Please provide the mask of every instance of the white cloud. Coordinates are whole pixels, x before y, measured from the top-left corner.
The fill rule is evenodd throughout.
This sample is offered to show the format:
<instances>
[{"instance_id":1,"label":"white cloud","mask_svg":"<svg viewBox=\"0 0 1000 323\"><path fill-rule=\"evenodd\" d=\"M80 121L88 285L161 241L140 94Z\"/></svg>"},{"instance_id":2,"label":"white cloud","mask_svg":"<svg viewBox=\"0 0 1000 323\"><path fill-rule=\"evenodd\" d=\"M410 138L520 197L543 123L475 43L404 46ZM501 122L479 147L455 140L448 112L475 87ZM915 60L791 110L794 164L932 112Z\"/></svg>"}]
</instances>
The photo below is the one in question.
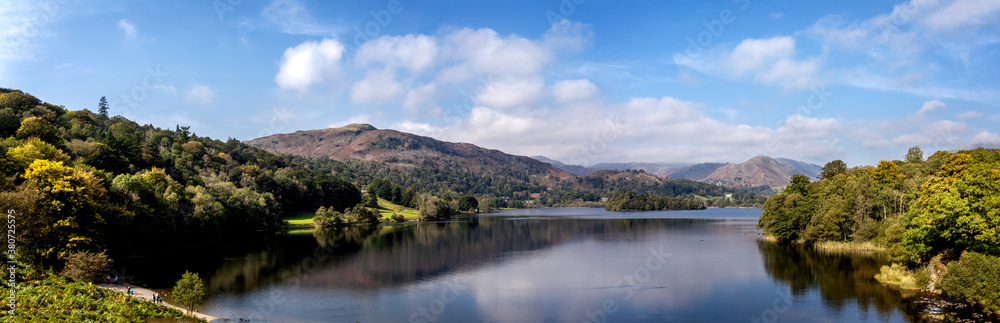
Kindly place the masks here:
<instances>
[{"instance_id":1,"label":"white cloud","mask_svg":"<svg viewBox=\"0 0 1000 323\"><path fill-rule=\"evenodd\" d=\"M345 48L341 43L333 39L324 39L320 41L307 41L285 50L280 67L275 79L281 89L295 89L301 92L306 91L312 84L319 84L333 78L335 73L340 70L340 60Z\"/></svg>"},{"instance_id":2,"label":"white cloud","mask_svg":"<svg viewBox=\"0 0 1000 323\"><path fill-rule=\"evenodd\" d=\"M117 24L120 29L124 32L126 39L131 41L136 39L138 35L138 31L135 25L127 20L123 18L124 19L119 20Z\"/></svg>"},{"instance_id":3,"label":"white cloud","mask_svg":"<svg viewBox=\"0 0 1000 323\"><path fill-rule=\"evenodd\" d=\"M544 81L539 77L533 78L512 78L501 80L492 80L485 84L477 94L475 102L480 105L499 108L525 107L536 104L540 98L544 85Z\"/></svg>"},{"instance_id":4,"label":"white cloud","mask_svg":"<svg viewBox=\"0 0 1000 323\"><path fill-rule=\"evenodd\" d=\"M544 46L554 51L561 51L574 52L582 50L589 42L592 35L588 27L580 23L567 20L563 20L552 25L542 37L541 42Z\"/></svg>"},{"instance_id":5,"label":"white cloud","mask_svg":"<svg viewBox=\"0 0 1000 323\"><path fill-rule=\"evenodd\" d=\"M177 92L176 88L172 85L168 84L167 85L161 84L157 84L152 87L155 89L161 91L166 94L173 95L177 93Z\"/></svg>"},{"instance_id":6,"label":"white cloud","mask_svg":"<svg viewBox=\"0 0 1000 323\"><path fill-rule=\"evenodd\" d=\"M970 119L974 119L982 117L984 115L982 112L974 111L968 111L966 112L960 113L955 117L958 119L963 120Z\"/></svg>"},{"instance_id":7,"label":"white cloud","mask_svg":"<svg viewBox=\"0 0 1000 323\"><path fill-rule=\"evenodd\" d=\"M975 26L996 22L1000 11L1000 1L992 0L956 0L926 17L922 22L933 29L940 30L952 30L960 27Z\"/></svg>"},{"instance_id":8,"label":"white cloud","mask_svg":"<svg viewBox=\"0 0 1000 323\"><path fill-rule=\"evenodd\" d=\"M856 129L850 133L850 136L860 141L862 147L867 148L882 148L887 147L892 143L881 134L875 131L870 130L866 129Z\"/></svg>"},{"instance_id":9,"label":"white cloud","mask_svg":"<svg viewBox=\"0 0 1000 323\"><path fill-rule=\"evenodd\" d=\"M338 27L320 23L309 14L309 11L301 1L295 0L275 0L260 10L260 16L273 24L284 33L295 35L305 35L326 37L330 37L336 35L344 29Z\"/></svg>"},{"instance_id":10,"label":"white cloud","mask_svg":"<svg viewBox=\"0 0 1000 323\"><path fill-rule=\"evenodd\" d=\"M977 144L1000 144L1000 137L996 133L992 133L987 131L982 131L975 135L972 140L972 143Z\"/></svg>"},{"instance_id":11,"label":"white cloud","mask_svg":"<svg viewBox=\"0 0 1000 323\"><path fill-rule=\"evenodd\" d=\"M444 37L441 52L442 58L458 62L438 74L438 79L447 82L463 82L474 78L479 75L492 75L500 77L506 76L517 77L531 76L540 72L543 66L551 61L553 53L534 41L513 35L506 37L500 37L494 30L485 28L476 30L465 28L452 32Z\"/></svg>"},{"instance_id":12,"label":"white cloud","mask_svg":"<svg viewBox=\"0 0 1000 323\"><path fill-rule=\"evenodd\" d=\"M13 1L2 1L0 4L0 44L4 44L0 48L0 83L5 83L10 81L13 74L9 70L10 66L16 61L26 57L26 49L29 40L23 29L27 27L28 18L32 12L27 2Z\"/></svg>"},{"instance_id":13,"label":"white cloud","mask_svg":"<svg viewBox=\"0 0 1000 323\"><path fill-rule=\"evenodd\" d=\"M675 54L673 58L674 64L686 67L711 75L722 77L739 78L749 76L756 82L764 84L774 84L782 86L786 89L803 89L820 83L816 75L820 67L819 58L812 58L805 60L796 60L796 39L786 36L780 36L767 39L744 39L729 52L720 48L707 50L705 54L695 57L679 54Z\"/></svg>"},{"instance_id":14,"label":"white cloud","mask_svg":"<svg viewBox=\"0 0 1000 323\"><path fill-rule=\"evenodd\" d=\"M923 103L921 109L915 114L921 115L935 111L946 107L946 104L944 102L937 100L931 100Z\"/></svg>"},{"instance_id":15,"label":"white cloud","mask_svg":"<svg viewBox=\"0 0 1000 323\"><path fill-rule=\"evenodd\" d=\"M391 36L381 37L363 44L358 50L354 58L357 63L363 65L377 62L391 68L405 68L413 72L421 72L432 67L438 55L438 46L436 38L424 35L408 35L404 36Z\"/></svg>"},{"instance_id":16,"label":"white cloud","mask_svg":"<svg viewBox=\"0 0 1000 323\"><path fill-rule=\"evenodd\" d=\"M402 94L403 89L401 85L397 82L393 73L386 71L381 72L370 72L365 79L360 80L352 85L350 93L351 101L357 103L380 102L392 101Z\"/></svg>"},{"instance_id":17,"label":"white cloud","mask_svg":"<svg viewBox=\"0 0 1000 323\"><path fill-rule=\"evenodd\" d=\"M638 160L656 162L740 161L761 154L793 156L823 160L843 150L836 135L842 129L835 119L822 119L800 116L792 116L777 128L758 127L715 120L702 113L702 105L669 97L657 98L637 98L616 105L572 104L556 109L547 109L528 111L507 111L484 107L473 108L468 117L443 126L409 122L399 122L392 128L453 141L463 141L520 155L544 155L569 163L589 165L607 161Z\"/></svg>"},{"instance_id":18,"label":"white cloud","mask_svg":"<svg viewBox=\"0 0 1000 323\"><path fill-rule=\"evenodd\" d=\"M215 91L209 87L201 84L195 83L192 87L188 92L186 96L186 101L190 103L198 105L204 107L210 107L214 105ZM173 88L172 86L169 88Z\"/></svg>"},{"instance_id":19,"label":"white cloud","mask_svg":"<svg viewBox=\"0 0 1000 323\"><path fill-rule=\"evenodd\" d=\"M958 63L969 69L975 68L977 61L988 60L988 54L984 54L983 50L997 43L998 35L995 28L977 28L988 25L996 27L1000 10L1000 2L993 0L912 0L897 5L889 12L856 22L845 21L841 16L828 16L820 19L813 25L800 34L817 39L823 47L825 56L846 56L850 59L840 60L842 67L831 66L825 75L831 75L830 79L856 87L901 92L929 98L956 98L972 101L991 103L1000 98L1000 93L994 88L984 87L981 81L979 88L968 86L954 86L940 81L954 78L953 70L938 68L943 65Z\"/></svg>"},{"instance_id":20,"label":"white cloud","mask_svg":"<svg viewBox=\"0 0 1000 323\"><path fill-rule=\"evenodd\" d=\"M920 145L932 145L935 147L944 147L952 144L958 141L961 135L967 131L967 125L962 122L958 122L947 120L941 120L932 123L924 127L920 131L903 134L896 137L891 141L895 144L911 146Z\"/></svg>"},{"instance_id":21,"label":"white cloud","mask_svg":"<svg viewBox=\"0 0 1000 323\"><path fill-rule=\"evenodd\" d=\"M578 79L576 80L565 80L556 82L552 87L552 92L555 102L559 104L563 104L575 102L591 100L595 98L599 95L599 91L597 87L587 79Z\"/></svg>"},{"instance_id":22,"label":"white cloud","mask_svg":"<svg viewBox=\"0 0 1000 323\"><path fill-rule=\"evenodd\" d=\"M434 96L436 92L436 84L430 83L410 90L407 94L403 101L403 107L410 112L415 114L424 111L434 116L439 116L442 114L442 110L434 100Z\"/></svg>"}]
</instances>

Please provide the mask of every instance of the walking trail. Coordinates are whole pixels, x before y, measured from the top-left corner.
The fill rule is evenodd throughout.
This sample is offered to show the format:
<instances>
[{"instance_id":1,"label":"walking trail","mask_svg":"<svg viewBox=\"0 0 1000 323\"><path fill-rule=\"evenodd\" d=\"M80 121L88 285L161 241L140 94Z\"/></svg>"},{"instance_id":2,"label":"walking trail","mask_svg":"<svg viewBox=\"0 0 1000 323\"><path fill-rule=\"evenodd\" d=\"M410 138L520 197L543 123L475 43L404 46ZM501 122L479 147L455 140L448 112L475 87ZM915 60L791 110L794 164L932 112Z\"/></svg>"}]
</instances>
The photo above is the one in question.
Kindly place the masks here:
<instances>
[{"instance_id":1,"label":"walking trail","mask_svg":"<svg viewBox=\"0 0 1000 323\"><path fill-rule=\"evenodd\" d=\"M131 285L133 292L132 296L141 300L152 301L152 296L158 293L151 290L137 286ZM224 322L228 322L231 320L202 313L195 311L190 314L198 318L213 323ZM127 294L127 285L123 284L118 285L112 284L99 284L100 287L113 290ZM162 305L174 308L186 313L186 310L178 306L168 303L165 300Z\"/></svg>"}]
</instances>

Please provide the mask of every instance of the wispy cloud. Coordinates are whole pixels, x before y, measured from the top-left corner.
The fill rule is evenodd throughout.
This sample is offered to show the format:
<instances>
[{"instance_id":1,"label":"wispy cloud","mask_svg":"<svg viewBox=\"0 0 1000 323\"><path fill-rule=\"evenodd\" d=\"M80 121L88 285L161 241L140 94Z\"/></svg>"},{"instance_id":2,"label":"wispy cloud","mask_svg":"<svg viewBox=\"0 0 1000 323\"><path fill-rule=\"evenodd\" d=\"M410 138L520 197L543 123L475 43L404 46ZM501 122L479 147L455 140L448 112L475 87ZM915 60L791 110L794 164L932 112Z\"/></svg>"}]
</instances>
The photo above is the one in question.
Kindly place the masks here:
<instances>
[{"instance_id":1,"label":"wispy cloud","mask_svg":"<svg viewBox=\"0 0 1000 323\"><path fill-rule=\"evenodd\" d=\"M211 88L205 85L195 83L186 95L186 101L193 104L203 107L210 107L214 106L215 95L215 91ZM172 86L168 88L163 89L166 91L174 90Z\"/></svg>"},{"instance_id":2,"label":"wispy cloud","mask_svg":"<svg viewBox=\"0 0 1000 323\"><path fill-rule=\"evenodd\" d=\"M126 39L130 41L135 40L138 36L138 31L135 25L126 19L124 18L118 21L117 25L124 33Z\"/></svg>"},{"instance_id":3,"label":"wispy cloud","mask_svg":"<svg viewBox=\"0 0 1000 323\"><path fill-rule=\"evenodd\" d=\"M324 37L332 37L346 30L339 26L321 22L313 17L309 12L305 5L299 0L274 0L260 11L261 16L280 30L285 33L295 35L306 35Z\"/></svg>"}]
</instances>

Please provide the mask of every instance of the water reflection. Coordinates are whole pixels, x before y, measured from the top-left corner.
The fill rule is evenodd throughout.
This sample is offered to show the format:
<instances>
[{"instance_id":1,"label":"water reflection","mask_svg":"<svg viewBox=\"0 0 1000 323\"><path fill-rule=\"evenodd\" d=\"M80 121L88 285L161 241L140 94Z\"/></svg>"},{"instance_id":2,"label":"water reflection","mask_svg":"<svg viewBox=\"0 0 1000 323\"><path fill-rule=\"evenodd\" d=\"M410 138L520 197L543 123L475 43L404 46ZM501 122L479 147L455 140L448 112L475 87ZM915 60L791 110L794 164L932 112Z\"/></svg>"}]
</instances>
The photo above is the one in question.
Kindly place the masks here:
<instances>
[{"instance_id":1,"label":"water reflection","mask_svg":"<svg viewBox=\"0 0 1000 323\"><path fill-rule=\"evenodd\" d=\"M698 212L607 213L600 210L557 210L465 218L450 222L333 229L275 238L257 249L229 256L201 273L208 278L212 296L205 312L232 318L253 317L258 321L303 322L353 321L374 322L399 321L456 322L485 321L563 322L567 321L654 322L669 320L696 321L766 321L771 314L783 321L902 321L915 319L902 296L878 284L872 278L885 259L866 255L828 254L762 242L754 225L760 210L709 210ZM775 307L786 300L789 306Z\"/></svg>"},{"instance_id":2,"label":"water reflection","mask_svg":"<svg viewBox=\"0 0 1000 323\"><path fill-rule=\"evenodd\" d=\"M790 287L793 295L802 295L818 291L826 311L832 316L841 316L848 305L855 306L863 317L875 316L880 317L888 316L899 311L906 310L903 297L899 291L893 290L879 284L874 278L882 266L888 264L889 260L883 255L868 253L836 252L826 252L811 250L802 246L784 246L771 242L760 240L758 246L768 275L779 281L787 283ZM906 315L907 320L917 320L913 312Z\"/></svg>"}]
</instances>

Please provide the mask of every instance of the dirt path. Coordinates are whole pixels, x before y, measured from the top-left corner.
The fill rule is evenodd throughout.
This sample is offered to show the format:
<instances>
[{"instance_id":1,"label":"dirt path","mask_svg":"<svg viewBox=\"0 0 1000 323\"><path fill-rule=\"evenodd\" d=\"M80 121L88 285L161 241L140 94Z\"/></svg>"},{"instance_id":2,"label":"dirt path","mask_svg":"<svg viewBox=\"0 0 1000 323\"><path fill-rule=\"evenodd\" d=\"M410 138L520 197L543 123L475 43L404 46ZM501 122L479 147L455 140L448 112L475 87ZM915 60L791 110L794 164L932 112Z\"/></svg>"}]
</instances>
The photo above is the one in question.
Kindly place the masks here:
<instances>
[{"instance_id":1,"label":"dirt path","mask_svg":"<svg viewBox=\"0 0 1000 323\"><path fill-rule=\"evenodd\" d=\"M152 296L157 294L154 291L134 285L131 285L133 290L133 297L147 301L152 301ZM230 322L231 320L206 314L199 313L196 311L191 315L208 322ZM100 287L117 291L123 293L127 293L127 285L122 284L118 285L110 284L99 284ZM186 313L186 310L178 306L164 302L162 305L178 309Z\"/></svg>"}]
</instances>

